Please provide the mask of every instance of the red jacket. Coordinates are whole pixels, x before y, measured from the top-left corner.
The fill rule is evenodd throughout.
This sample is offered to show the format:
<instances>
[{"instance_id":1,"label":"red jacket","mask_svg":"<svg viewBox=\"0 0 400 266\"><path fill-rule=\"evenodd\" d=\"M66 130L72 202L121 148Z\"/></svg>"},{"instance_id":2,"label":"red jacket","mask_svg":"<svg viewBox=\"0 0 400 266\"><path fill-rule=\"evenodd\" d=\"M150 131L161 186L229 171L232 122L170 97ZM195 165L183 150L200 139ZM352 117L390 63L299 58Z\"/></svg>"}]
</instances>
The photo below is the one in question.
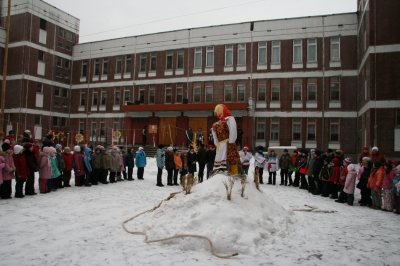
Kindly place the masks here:
<instances>
[{"instance_id":1,"label":"red jacket","mask_svg":"<svg viewBox=\"0 0 400 266\"><path fill-rule=\"evenodd\" d=\"M370 157L372 162L374 162L378 160L382 162L383 163L387 162L386 161L386 160L384 156L384 155L379 152L376 152L376 154L371 153Z\"/></svg>"},{"instance_id":2,"label":"red jacket","mask_svg":"<svg viewBox=\"0 0 400 266\"><path fill-rule=\"evenodd\" d=\"M347 167L344 167L341 172L340 174L340 178L339 182L341 186L345 186L346 177L348 173L348 171ZM343 176L343 180L342 178Z\"/></svg>"},{"instance_id":3,"label":"red jacket","mask_svg":"<svg viewBox=\"0 0 400 266\"><path fill-rule=\"evenodd\" d=\"M15 176L17 181L24 181L28 179L30 173L29 168L26 162L26 158L25 158L24 154L20 153L20 154L13 155L14 163L14 164L16 168L15 172Z\"/></svg>"},{"instance_id":4,"label":"red jacket","mask_svg":"<svg viewBox=\"0 0 400 266\"><path fill-rule=\"evenodd\" d=\"M36 159L37 161L39 158L39 153L40 149L39 146L35 145L32 145L33 149L33 152Z\"/></svg>"},{"instance_id":5,"label":"red jacket","mask_svg":"<svg viewBox=\"0 0 400 266\"><path fill-rule=\"evenodd\" d=\"M72 171L72 166L73 156L71 153L67 154L68 153L63 153L64 163L65 161L65 166L64 170L67 171Z\"/></svg>"},{"instance_id":6,"label":"red jacket","mask_svg":"<svg viewBox=\"0 0 400 266\"><path fill-rule=\"evenodd\" d=\"M365 157L370 157L371 156L369 152L365 153L366 152L362 152L360 155L359 160L360 165L362 163L362 159Z\"/></svg>"},{"instance_id":7,"label":"red jacket","mask_svg":"<svg viewBox=\"0 0 400 266\"><path fill-rule=\"evenodd\" d=\"M298 154L294 155L292 155L291 158L291 166L295 166L296 160L298 156Z\"/></svg>"},{"instance_id":8,"label":"red jacket","mask_svg":"<svg viewBox=\"0 0 400 266\"><path fill-rule=\"evenodd\" d=\"M335 183L339 183L340 175L340 168L339 164L340 162L338 158L335 158L332 160L334 164L332 173L331 174L329 177L328 181L331 182Z\"/></svg>"}]
</instances>

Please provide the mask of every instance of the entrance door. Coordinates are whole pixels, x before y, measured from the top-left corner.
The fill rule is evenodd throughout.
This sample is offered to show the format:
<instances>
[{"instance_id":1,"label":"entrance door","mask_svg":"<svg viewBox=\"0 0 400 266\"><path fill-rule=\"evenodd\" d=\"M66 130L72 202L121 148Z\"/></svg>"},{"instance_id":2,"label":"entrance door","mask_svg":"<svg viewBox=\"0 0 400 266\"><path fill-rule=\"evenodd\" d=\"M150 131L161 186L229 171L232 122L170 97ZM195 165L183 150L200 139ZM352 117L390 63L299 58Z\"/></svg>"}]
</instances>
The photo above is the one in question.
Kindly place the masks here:
<instances>
[{"instance_id":1,"label":"entrance door","mask_svg":"<svg viewBox=\"0 0 400 266\"><path fill-rule=\"evenodd\" d=\"M159 143L161 144L168 145L172 144L175 145L176 131L176 118L160 118L159 123L158 133L159 137Z\"/></svg>"},{"instance_id":2,"label":"entrance door","mask_svg":"<svg viewBox=\"0 0 400 266\"><path fill-rule=\"evenodd\" d=\"M189 118L189 127L191 127L193 132L193 133L197 133L197 131L200 127L201 128L203 133L204 139L204 144L207 144L208 131L207 124L207 118Z\"/></svg>"}]
</instances>

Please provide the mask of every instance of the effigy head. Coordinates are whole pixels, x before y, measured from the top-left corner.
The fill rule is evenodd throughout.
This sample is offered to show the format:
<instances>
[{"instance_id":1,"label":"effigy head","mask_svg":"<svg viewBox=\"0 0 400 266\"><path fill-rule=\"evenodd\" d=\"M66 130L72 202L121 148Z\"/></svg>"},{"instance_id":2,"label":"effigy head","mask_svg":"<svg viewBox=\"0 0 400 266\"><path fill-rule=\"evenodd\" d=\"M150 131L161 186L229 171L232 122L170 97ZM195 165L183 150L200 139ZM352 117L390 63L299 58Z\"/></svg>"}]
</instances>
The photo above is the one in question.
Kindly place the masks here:
<instances>
[{"instance_id":1,"label":"effigy head","mask_svg":"<svg viewBox=\"0 0 400 266\"><path fill-rule=\"evenodd\" d=\"M232 116L228 108L223 104L219 104L215 107L214 112L218 118L218 119L222 120L226 118L227 117Z\"/></svg>"}]
</instances>

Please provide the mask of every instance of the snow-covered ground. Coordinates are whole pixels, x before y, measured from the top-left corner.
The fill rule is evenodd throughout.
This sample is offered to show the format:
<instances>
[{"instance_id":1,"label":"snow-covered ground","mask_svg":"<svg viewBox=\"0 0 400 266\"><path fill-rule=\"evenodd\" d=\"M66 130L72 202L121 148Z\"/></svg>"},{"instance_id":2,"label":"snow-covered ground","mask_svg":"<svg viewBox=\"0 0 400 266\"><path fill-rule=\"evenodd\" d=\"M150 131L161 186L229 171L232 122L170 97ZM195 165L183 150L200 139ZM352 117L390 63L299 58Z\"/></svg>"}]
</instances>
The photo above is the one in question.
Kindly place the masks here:
<instances>
[{"instance_id":1,"label":"snow-covered ground","mask_svg":"<svg viewBox=\"0 0 400 266\"><path fill-rule=\"evenodd\" d=\"M242 198L239 192L240 182L236 181L231 201L227 201L225 188L222 183L227 177L220 174L194 187L190 195L178 194L155 210L126 223L128 230L147 232L150 240L180 234L195 234L207 236L212 240L217 253L223 255L238 252L239 256L223 259L213 256L207 242L201 239L181 238L150 244L143 243L144 236L126 233L121 225L123 221L155 206L172 193L181 190L178 186L155 187L157 170L154 158L149 158L145 173L144 180L127 181L98 186L65 188L53 193L0 201L0 265L295 265L400 265L399 239L398 228L400 216L389 213L358 206L359 192L356 188L355 206L347 207L328 198L312 195L295 187L260 185L261 192L255 189L252 172L248 178L249 182ZM305 205L316 207L316 212L292 211L298 209L309 209ZM166 170L162 181L166 185Z\"/></svg>"}]
</instances>

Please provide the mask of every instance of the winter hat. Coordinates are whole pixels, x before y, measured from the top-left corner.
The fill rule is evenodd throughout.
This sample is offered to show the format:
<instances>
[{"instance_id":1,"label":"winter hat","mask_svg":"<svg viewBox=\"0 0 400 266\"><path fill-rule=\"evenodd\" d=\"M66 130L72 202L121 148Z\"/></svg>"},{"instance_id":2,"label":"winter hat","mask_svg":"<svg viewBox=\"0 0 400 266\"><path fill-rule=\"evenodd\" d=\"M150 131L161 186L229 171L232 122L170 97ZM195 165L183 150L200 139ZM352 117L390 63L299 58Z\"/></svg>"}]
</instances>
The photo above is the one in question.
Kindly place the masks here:
<instances>
[{"instance_id":1,"label":"winter hat","mask_svg":"<svg viewBox=\"0 0 400 266\"><path fill-rule=\"evenodd\" d=\"M175 148L173 150L174 153L179 150Z\"/></svg>"},{"instance_id":2,"label":"winter hat","mask_svg":"<svg viewBox=\"0 0 400 266\"><path fill-rule=\"evenodd\" d=\"M143 147L139 147L138 151L139 150L140 151L145 149Z\"/></svg>"},{"instance_id":3,"label":"winter hat","mask_svg":"<svg viewBox=\"0 0 400 266\"><path fill-rule=\"evenodd\" d=\"M158 145L158 149L163 149L164 145L160 144Z\"/></svg>"},{"instance_id":4,"label":"winter hat","mask_svg":"<svg viewBox=\"0 0 400 266\"><path fill-rule=\"evenodd\" d=\"M363 160L367 161L371 161L371 158L369 157L363 157L362 160L365 161Z\"/></svg>"},{"instance_id":5,"label":"winter hat","mask_svg":"<svg viewBox=\"0 0 400 266\"><path fill-rule=\"evenodd\" d=\"M307 156L308 155L308 151L306 150L304 150L301 152Z\"/></svg>"},{"instance_id":6,"label":"winter hat","mask_svg":"<svg viewBox=\"0 0 400 266\"><path fill-rule=\"evenodd\" d=\"M56 153L56 149L53 147L49 147L51 151L50 152L51 155L55 156Z\"/></svg>"},{"instance_id":7,"label":"winter hat","mask_svg":"<svg viewBox=\"0 0 400 266\"><path fill-rule=\"evenodd\" d=\"M324 159L324 163L325 161L328 165L331 161L332 160L328 157L327 157Z\"/></svg>"},{"instance_id":8,"label":"winter hat","mask_svg":"<svg viewBox=\"0 0 400 266\"><path fill-rule=\"evenodd\" d=\"M346 157L348 158L345 158L343 162L347 163L349 166L352 162L352 159L350 157Z\"/></svg>"},{"instance_id":9,"label":"winter hat","mask_svg":"<svg viewBox=\"0 0 400 266\"><path fill-rule=\"evenodd\" d=\"M14 148L14 152L15 154L19 154L23 149L23 147L19 145L15 145Z\"/></svg>"},{"instance_id":10,"label":"winter hat","mask_svg":"<svg viewBox=\"0 0 400 266\"><path fill-rule=\"evenodd\" d=\"M45 147L43 148L43 152L44 152L48 154L52 153L51 152L51 151L50 147Z\"/></svg>"},{"instance_id":11,"label":"winter hat","mask_svg":"<svg viewBox=\"0 0 400 266\"><path fill-rule=\"evenodd\" d=\"M247 149L248 151L249 148L247 144L246 143L243 147L243 149Z\"/></svg>"},{"instance_id":12,"label":"winter hat","mask_svg":"<svg viewBox=\"0 0 400 266\"><path fill-rule=\"evenodd\" d=\"M81 150L80 146L76 145L75 147L74 145L73 151L76 152L81 152Z\"/></svg>"},{"instance_id":13,"label":"winter hat","mask_svg":"<svg viewBox=\"0 0 400 266\"><path fill-rule=\"evenodd\" d=\"M376 146L372 148L372 152L374 150L379 151L378 146L377 148Z\"/></svg>"},{"instance_id":14,"label":"winter hat","mask_svg":"<svg viewBox=\"0 0 400 266\"><path fill-rule=\"evenodd\" d=\"M390 160L388 160L388 161L384 163L384 167L385 166L389 168L393 167L393 162Z\"/></svg>"},{"instance_id":15,"label":"winter hat","mask_svg":"<svg viewBox=\"0 0 400 266\"><path fill-rule=\"evenodd\" d=\"M65 150L63 151L67 153L71 151L70 147L66 147L63 149Z\"/></svg>"},{"instance_id":16,"label":"winter hat","mask_svg":"<svg viewBox=\"0 0 400 266\"><path fill-rule=\"evenodd\" d=\"M257 147L257 150L264 150L264 147L260 145Z\"/></svg>"},{"instance_id":17,"label":"winter hat","mask_svg":"<svg viewBox=\"0 0 400 266\"><path fill-rule=\"evenodd\" d=\"M296 149L292 152L294 153L298 153L298 150Z\"/></svg>"},{"instance_id":18,"label":"winter hat","mask_svg":"<svg viewBox=\"0 0 400 266\"><path fill-rule=\"evenodd\" d=\"M48 139L53 139L53 135L51 134L49 134L45 137Z\"/></svg>"},{"instance_id":19,"label":"winter hat","mask_svg":"<svg viewBox=\"0 0 400 266\"><path fill-rule=\"evenodd\" d=\"M328 154L329 153L333 152L333 150L331 149L327 149Z\"/></svg>"},{"instance_id":20,"label":"winter hat","mask_svg":"<svg viewBox=\"0 0 400 266\"><path fill-rule=\"evenodd\" d=\"M400 171L400 166L399 164L396 168L396 170Z\"/></svg>"},{"instance_id":21,"label":"winter hat","mask_svg":"<svg viewBox=\"0 0 400 266\"><path fill-rule=\"evenodd\" d=\"M9 145L7 142L5 142L2 144L2 148L3 152L5 152L11 149L10 143Z\"/></svg>"},{"instance_id":22,"label":"winter hat","mask_svg":"<svg viewBox=\"0 0 400 266\"><path fill-rule=\"evenodd\" d=\"M3 141L5 142L3 143L7 143L10 144L10 140L8 139L7 139Z\"/></svg>"},{"instance_id":23,"label":"winter hat","mask_svg":"<svg viewBox=\"0 0 400 266\"><path fill-rule=\"evenodd\" d=\"M315 153L315 155L320 156L322 155L320 154L322 154L320 150L316 150Z\"/></svg>"},{"instance_id":24,"label":"winter hat","mask_svg":"<svg viewBox=\"0 0 400 266\"><path fill-rule=\"evenodd\" d=\"M374 162L373 163L377 169L378 168L379 168L383 166L383 163L381 161L377 160Z\"/></svg>"},{"instance_id":25,"label":"winter hat","mask_svg":"<svg viewBox=\"0 0 400 266\"><path fill-rule=\"evenodd\" d=\"M368 151L369 149L367 146L363 148L364 151Z\"/></svg>"},{"instance_id":26,"label":"winter hat","mask_svg":"<svg viewBox=\"0 0 400 266\"><path fill-rule=\"evenodd\" d=\"M288 150L286 149L284 149L283 152L288 152Z\"/></svg>"},{"instance_id":27,"label":"winter hat","mask_svg":"<svg viewBox=\"0 0 400 266\"><path fill-rule=\"evenodd\" d=\"M173 147L170 146L166 149L169 150L173 150Z\"/></svg>"},{"instance_id":28,"label":"winter hat","mask_svg":"<svg viewBox=\"0 0 400 266\"><path fill-rule=\"evenodd\" d=\"M351 171L355 170L355 165L353 164L349 164L347 168L349 170L347 171Z\"/></svg>"},{"instance_id":29,"label":"winter hat","mask_svg":"<svg viewBox=\"0 0 400 266\"><path fill-rule=\"evenodd\" d=\"M13 134L14 134L13 130L10 130L8 133L10 134L8 135Z\"/></svg>"},{"instance_id":30,"label":"winter hat","mask_svg":"<svg viewBox=\"0 0 400 266\"><path fill-rule=\"evenodd\" d=\"M270 149L270 153L274 152L274 153L276 152L272 149L271 151Z\"/></svg>"},{"instance_id":31,"label":"winter hat","mask_svg":"<svg viewBox=\"0 0 400 266\"><path fill-rule=\"evenodd\" d=\"M25 133L27 133L31 134L31 131L29 130L25 130Z\"/></svg>"},{"instance_id":32,"label":"winter hat","mask_svg":"<svg viewBox=\"0 0 400 266\"><path fill-rule=\"evenodd\" d=\"M23 145L24 149L28 149L27 150L31 148L33 145L30 143L26 143Z\"/></svg>"},{"instance_id":33,"label":"winter hat","mask_svg":"<svg viewBox=\"0 0 400 266\"><path fill-rule=\"evenodd\" d=\"M311 154L315 154L315 149L312 149L310 150Z\"/></svg>"},{"instance_id":34,"label":"winter hat","mask_svg":"<svg viewBox=\"0 0 400 266\"><path fill-rule=\"evenodd\" d=\"M60 144L56 144L55 149L57 150L63 147L62 146L61 144Z\"/></svg>"}]
</instances>

